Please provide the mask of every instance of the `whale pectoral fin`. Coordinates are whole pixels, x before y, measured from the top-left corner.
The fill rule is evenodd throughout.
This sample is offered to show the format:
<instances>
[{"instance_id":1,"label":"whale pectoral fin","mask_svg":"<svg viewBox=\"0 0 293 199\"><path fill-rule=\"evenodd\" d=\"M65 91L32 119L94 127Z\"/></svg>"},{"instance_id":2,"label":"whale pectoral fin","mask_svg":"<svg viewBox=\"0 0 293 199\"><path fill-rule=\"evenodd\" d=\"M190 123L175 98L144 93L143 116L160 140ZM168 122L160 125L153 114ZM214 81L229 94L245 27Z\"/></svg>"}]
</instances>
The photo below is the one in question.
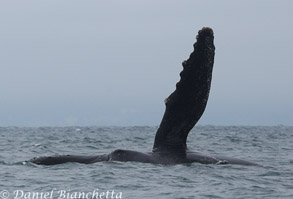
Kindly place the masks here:
<instances>
[{"instance_id":1,"label":"whale pectoral fin","mask_svg":"<svg viewBox=\"0 0 293 199\"><path fill-rule=\"evenodd\" d=\"M109 158L108 155L87 156L86 156L76 155L58 155L54 156L49 156L34 158L28 161L39 165L54 165L66 163L70 162L74 162L78 163L87 164L96 163L94 162L108 161Z\"/></svg>"},{"instance_id":2,"label":"whale pectoral fin","mask_svg":"<svg viewBox=\"0 0 293 199\"><path fill-rule=\"evenodd\" d=\"M176 86L176 90L165 100L166 108L164 115L156 135L153 150L165 150L176 149L177 151L181 149L186 151L186 140L189 132L201 117L205 109L209 94L212 76L213 63L214 63L215 48L213 42L214 38L212 29L208 28L204 28L198 32L197 41L194 45L194 50L191 54L188 60L183 62L183 70L180 74L181 78Z\"/></svg>"}]
</instances>

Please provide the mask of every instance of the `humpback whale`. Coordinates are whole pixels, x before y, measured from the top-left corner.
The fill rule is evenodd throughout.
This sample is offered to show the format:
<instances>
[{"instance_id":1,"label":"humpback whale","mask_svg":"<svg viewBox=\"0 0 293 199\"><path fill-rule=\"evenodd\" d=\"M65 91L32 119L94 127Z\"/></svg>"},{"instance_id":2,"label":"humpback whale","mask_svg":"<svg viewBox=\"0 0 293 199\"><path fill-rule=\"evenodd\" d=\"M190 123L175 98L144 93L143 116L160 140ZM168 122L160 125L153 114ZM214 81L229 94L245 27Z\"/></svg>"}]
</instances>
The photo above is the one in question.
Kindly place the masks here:
<instances>
[{"instance_id":1,"label":"humpback whale","mask_svg":"<svg viewBox=\"0 0 293 199\"><path fill-rule=\"evenodd\" d=\"M232 164L261 166L258 164L236 158L214 155L209 155L194 151L189 150L186 144L187 137L190 131L195 125L201 117L204 112L207 103L211 85L213 66L215 53L214 38L214 34L212 29L208 27L203 27L198 33L194 46L194 50L190 55L188 59L182 63L183 69L180 75L180 80L176 85L176 89L170 96L165 99L165 104L166 108L162 120L156 133L152 152L145 153L129 150L118 149L108 154L88 156L74 155L62 155L34 158L28 161L40 165L55 165L70 162L74 162L88 164L105 161L120 161L125 162L129 161L147 163L170 165L171 164L197 163L208 164Z\"/></svg>"}]
</instances>

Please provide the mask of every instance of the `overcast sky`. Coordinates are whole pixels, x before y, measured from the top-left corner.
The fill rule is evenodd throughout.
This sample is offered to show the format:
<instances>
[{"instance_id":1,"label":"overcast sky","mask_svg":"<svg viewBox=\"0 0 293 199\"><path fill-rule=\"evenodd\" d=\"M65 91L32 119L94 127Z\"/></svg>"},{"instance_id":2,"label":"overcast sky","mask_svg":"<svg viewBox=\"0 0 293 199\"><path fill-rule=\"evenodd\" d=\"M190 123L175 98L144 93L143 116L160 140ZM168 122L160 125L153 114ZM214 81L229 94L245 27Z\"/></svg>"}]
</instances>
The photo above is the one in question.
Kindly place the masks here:
<instances>
[{"instance_id":1,"label":"overcast sky","mask_svg":"<svg viewBox=\"0 0 293 199\"><path fill-rule=\"evenodd\" d=\"M174 90L182 68L181 63L188 58L192 50L198 30L205 26L213 28L215 36L216 54L211 92L206 111L198 124L227 125L293 125L293 55L293 1L278 0L226 1L192 1L150 0L144 1L52 0L30 0L8 1L0 0L0 126L53 126L76 125L159 125L165 109L164 100Z\"/></svg>"}]
</instances>

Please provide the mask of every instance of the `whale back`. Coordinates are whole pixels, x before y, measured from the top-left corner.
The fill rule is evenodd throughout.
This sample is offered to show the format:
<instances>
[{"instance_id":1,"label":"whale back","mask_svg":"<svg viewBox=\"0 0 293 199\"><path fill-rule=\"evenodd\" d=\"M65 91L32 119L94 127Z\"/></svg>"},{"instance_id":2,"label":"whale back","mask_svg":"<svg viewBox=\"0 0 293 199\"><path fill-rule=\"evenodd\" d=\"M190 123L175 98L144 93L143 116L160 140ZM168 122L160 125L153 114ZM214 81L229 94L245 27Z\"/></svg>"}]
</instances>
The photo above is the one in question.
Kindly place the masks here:
<instances>
[{"instance_id":1,"label":"whale back","mask_svg":"<svg viewBox=\"0 0 293 199\"><path fill-rule=\"evenodd\" d=\"M215 51L213 30L205 27L198 32L197 41L194 45L194 50L190 55L189 59L183 62L183 70L180 74L180 80L176 85L176 89L165 101L166 109L159 127L156 133L153 149L154 152L159 151L168 151L185 152L187 148L186 142L188 134L201 117L205 109L207 103L210 90Z\"/></svg>"}]
</instances>

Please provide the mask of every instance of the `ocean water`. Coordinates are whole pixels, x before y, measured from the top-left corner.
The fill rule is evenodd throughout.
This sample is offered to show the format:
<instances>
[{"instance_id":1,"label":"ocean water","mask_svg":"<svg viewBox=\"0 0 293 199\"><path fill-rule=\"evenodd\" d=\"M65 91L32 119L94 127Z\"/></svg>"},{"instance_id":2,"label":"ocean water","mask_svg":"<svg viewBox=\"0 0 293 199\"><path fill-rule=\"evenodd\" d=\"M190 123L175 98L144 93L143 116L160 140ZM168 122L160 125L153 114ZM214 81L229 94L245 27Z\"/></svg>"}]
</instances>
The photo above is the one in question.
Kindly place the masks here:
<instances>
[{"instance_id":1,"label":"ocean water","mask_svg":"<svg viewBox=\"0 0 293 199\"><path fill-rule=\"evenodd\" d=\"M293 198L293 127L280 126L268 127L229 126L198 126L193 129L188 138L188 145L190 149L210 154L219 154L234 157L238 157L264 165L266 168L234 165L204 165L196 163L168 166L129 162L104 162L86 165L74 163L50 166L35 165L24 161L35 157L56 154L80 154L91 155L108 153L116 149L127 149L145 152L151 151L155 134L157 127L149 127L40 127L36 128L0 127L0 199L15 198L23 198L27 199L36 198L40 199L49 198L115 198L136 199L140 198L173 199L213 198L234 199Z\"/></svg>"}]
</instances>

